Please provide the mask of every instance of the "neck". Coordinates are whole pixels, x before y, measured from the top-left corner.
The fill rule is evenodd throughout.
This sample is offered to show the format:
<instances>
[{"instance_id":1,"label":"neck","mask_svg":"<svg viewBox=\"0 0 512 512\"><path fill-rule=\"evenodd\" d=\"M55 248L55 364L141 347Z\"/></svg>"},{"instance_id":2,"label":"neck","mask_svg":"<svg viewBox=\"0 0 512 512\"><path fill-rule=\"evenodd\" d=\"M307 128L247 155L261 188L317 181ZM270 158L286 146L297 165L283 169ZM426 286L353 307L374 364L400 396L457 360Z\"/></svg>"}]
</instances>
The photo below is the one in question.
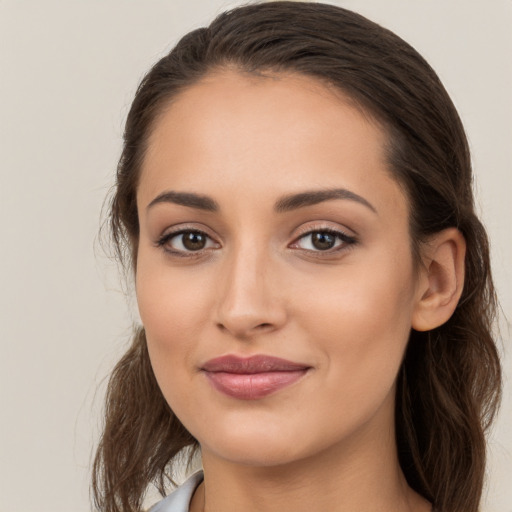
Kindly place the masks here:
<instances>
[{"instance_id":1,"label":"neck","mask_svg":"<svg viewBox=\"0 0 512 512\"><path fill-rule=\"evenodd\" d=\"M393 428L383 433L375 432L370 425L368 429L341 443L311 457L276 466L254 466L234 463L220 458L203 448L203 463L205 479L194 495L190 508L191 512L262 512L280 512L287 509L296 512L310 512L314 510L327 510L331 512L430 512L430 505L408 486L399 465Z\"/></svg>"}]
</instances>

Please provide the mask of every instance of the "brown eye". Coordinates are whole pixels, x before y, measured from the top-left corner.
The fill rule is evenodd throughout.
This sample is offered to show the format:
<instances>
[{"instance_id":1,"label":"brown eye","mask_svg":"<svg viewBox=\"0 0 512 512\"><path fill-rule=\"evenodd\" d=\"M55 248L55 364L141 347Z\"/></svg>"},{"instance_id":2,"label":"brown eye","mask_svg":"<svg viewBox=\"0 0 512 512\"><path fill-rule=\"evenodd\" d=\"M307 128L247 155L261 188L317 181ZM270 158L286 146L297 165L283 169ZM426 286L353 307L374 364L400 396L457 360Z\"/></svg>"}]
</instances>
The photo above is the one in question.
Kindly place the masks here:
<instances>
[{"instance_id":1,"label":"brown eye","mask_svg":"<svg viewBox=\"0 0 512 512\"><path fill-rule=\"evenodd\" d=\"M187 232L182 234L182 243L185 248L191 251L195 251L200 250L205 248L207 240L207 236L202 233L198 232Z\"/></svg>"},{"instance_id":2,"label":"brown eye","mask_svg":"<svg viewBox=\"0 0 512 512\"><path fill-rule=\"evenodd\" d=\"M301 236L291 247L295 247L312 252L334 252L348 247L356 243L356 239L340 231L328 229L310 231Z\"/></svg>"},{"instance_id":3,"label":"brown eye","mask_svg":"<svg viewBox=\"0 0 512 512\"><path fill-rule=\"evenodd\" d=\"M330 233L324 232L314 232L310 234L311 238L311 242L314 247L319 250L326 250L330 249L335 246L336 241L336 237Z\"/></svg>"},{"instance_id":4,"label":"brown eye","mask_svg":"<svg viewBox=\"0 0 512 512\"><path fill-rule=\"evenodd\" d=\"M187 253L199 252L205 250L213 248L218 248L218 244L205 233L197 230L182 230L180 231L166 234L158 240L157 245L166 251L178 255L187 255Z\"/></svg>"}]
</instances>

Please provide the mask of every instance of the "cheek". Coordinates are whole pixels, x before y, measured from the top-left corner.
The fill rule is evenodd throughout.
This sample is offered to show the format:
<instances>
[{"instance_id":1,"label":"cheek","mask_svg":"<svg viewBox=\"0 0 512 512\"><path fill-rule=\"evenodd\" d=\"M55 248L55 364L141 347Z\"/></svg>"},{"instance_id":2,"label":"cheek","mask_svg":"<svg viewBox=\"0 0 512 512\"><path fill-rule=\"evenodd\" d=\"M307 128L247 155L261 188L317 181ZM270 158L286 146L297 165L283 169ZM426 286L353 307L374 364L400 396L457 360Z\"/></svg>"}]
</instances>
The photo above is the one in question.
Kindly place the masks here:
<instances>
[{"instance_id":1,"label":"cheek","mask_svg":"<svg viewBox=\"0 0 512 512\"><path fill-rule=\"evenodd\" d=\"M355 266L339 280L325 282L321 288L322 292L309 297L307 305L299 316L304 320L303 329L315 334L322 346L332 383L340 382L357 397L374 388L381 386L388 389L392 386L402 360L410 331L414 297L414 289L411 268L389 261L385 265L382 260L382 269L377 265L359 269Z\"/></svg>"},{"instance_id":2,"label":"cheek","mask_svg":"<svg viewBox=\"0 0 512 512\"><path fill-rule=\"evenodd\" d=\"M194 353L197 341L200 337L206 320L205 311L209 311L209 294L208 287L204 282L202 287L196 287L197 282L184 272L173 272L154 263L147 262L140 258L136 278L136 286L137 300L141 319L145 329L150 359L158 382L168 402L172 402L173 398L170 394L186 385L195 369ZM175 385L179 380L180 386Z\"/></svg>"},{"instance_id":3,"label":"cheek","mask_svg":"<svg viewBox=\"0 0 512 512\"><path fill-rule=\"evenodd\" d=\"M169 337L170 333L177 334L187 332L200 324L201 317L199 313L202 308L204 297L194 289L190 282L188 286L182 286L179 279L171 279L163 272L158 276L152 271L139 273L136 281L137 291L137 300L141 318L146 329L163 338Z\"/></svg>"},{"instance_id":4,"label":"cheek","mask_svg":"<svg viewBox=\"0 0 512 512\"><path fill-rule=\"evenodd\" d=\"M192 266L179 267L170 265L166 259L166 255L159 251L155 251L153 247L141 244L139 248L136 276L136 292L138 305L141 318L146 330L153 333L155 339L161 342L179 337L186 340L194 331L200 329L205 320L205 311L209 308L211 301L211 289L213 285L205 276L204 268Z\"/></svg>"}]
</instances>

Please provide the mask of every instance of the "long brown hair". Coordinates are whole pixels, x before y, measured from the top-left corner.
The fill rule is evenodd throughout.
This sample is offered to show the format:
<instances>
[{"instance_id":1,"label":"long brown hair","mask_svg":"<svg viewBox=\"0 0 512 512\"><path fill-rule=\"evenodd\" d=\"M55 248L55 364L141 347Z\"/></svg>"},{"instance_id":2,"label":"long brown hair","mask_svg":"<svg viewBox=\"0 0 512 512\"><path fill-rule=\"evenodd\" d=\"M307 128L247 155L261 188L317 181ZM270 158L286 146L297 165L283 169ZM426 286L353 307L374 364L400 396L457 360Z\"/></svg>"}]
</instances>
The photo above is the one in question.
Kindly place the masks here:
<instances>
[{"instance_id":1,"label":"long brown hair","mask_svg":"<svg viewBox=\"0 0 512 512\"><path fill-rule=\"evenodd\" d=\"M467 247L464 290L456 311L446 324L427 333L412 331L398 379L396 402L396 437L401 467L410 485L443 512L477 512L480 502L485 472L485 431L495 415L501 391L500 364L492 333L496 302L491 276L487 235L474 210L470 155L464 130L453 104L434 71L416 51L396 35L353 12L326 4L278 2L243 6L221 14L210 25L187 34L169 54L156 63L141 82L128 115L109 220L116 253L130 267L135 268L139 229L135 195L148 138L159 114L172 98L213 70L229 65L245 73L290 72L307 75L340 89L383 126L389 136L388 159L392 174L405 190L410 204L410 229L413 255L418 259L423 239L448 227L457 227L466 239ZM197 441L187 432L163 398L150 366L144 330L140 327L135 334L132 344L112 373L106 399L105 426L94 463L92 488L96 507L102 512L139 512L147 488L152 482L163 494L172 480L173 466L186 447L197 447Z\"/></svg>"}]
</instances>

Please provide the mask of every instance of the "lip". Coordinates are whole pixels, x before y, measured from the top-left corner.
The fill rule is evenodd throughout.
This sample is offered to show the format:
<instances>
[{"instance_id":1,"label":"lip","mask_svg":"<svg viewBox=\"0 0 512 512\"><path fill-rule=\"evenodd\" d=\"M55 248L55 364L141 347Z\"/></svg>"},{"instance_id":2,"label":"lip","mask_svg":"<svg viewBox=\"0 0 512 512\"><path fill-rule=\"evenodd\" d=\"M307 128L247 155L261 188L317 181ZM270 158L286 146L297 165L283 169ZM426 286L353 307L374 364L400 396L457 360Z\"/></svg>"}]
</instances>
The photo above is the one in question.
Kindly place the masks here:
<instances>
[{"instance_id":1,"label":"lip","mask_svg":"<svg viewBox=\"0 0 512 512\"><path fill-rule=\"evenodd\" d=\"M247 358L231 355L227 355L207 361L201 368L214 388L226 395L235 398L245 400L254 400L263 398L300 380L310 370L310 366L267 355L257 355Z\"/></svg>"}]
</instances>

